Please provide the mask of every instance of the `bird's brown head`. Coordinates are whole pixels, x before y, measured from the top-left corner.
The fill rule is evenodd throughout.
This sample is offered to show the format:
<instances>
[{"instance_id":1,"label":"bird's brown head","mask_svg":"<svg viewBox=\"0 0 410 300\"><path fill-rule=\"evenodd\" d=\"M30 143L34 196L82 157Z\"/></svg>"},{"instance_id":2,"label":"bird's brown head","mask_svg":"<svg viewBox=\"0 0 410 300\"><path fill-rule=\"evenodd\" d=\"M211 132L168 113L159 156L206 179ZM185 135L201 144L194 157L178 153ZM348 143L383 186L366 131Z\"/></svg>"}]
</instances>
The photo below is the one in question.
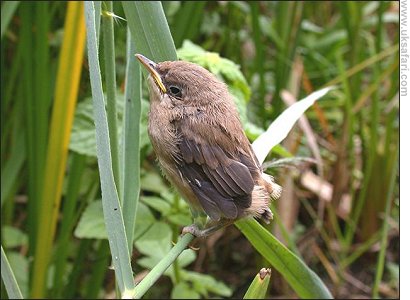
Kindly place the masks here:
<instances>
[{"instance_id":1,"label":"bird's brown head","mask_svg":"<svg viewBox=\"0 0 410 300\"><path fill-rule=\"evenodd\" d=\"M229 98L229 94L226 85L220 81L210 72L204 68L193 63L182 61L166 61L159 63L155 63L144 56L140 54L136 54L137 58L150 73L149 81L150 85L151 93L154 93L154 97L150 97L152 101L170 101L176 105L180 104L192 106L203 106L210 103L215 104L223 99Z\"/></svg>"}]
</instances>

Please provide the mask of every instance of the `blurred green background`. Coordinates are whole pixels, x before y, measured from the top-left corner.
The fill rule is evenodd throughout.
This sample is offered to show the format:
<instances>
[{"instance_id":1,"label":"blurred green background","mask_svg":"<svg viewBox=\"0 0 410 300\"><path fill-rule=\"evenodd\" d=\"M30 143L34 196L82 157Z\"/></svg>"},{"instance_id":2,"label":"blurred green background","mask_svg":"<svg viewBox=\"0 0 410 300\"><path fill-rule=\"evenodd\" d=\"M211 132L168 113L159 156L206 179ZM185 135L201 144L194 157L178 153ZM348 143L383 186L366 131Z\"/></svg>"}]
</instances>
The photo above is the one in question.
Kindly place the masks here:
<instances>
[{"instance_id":1,"label":"blurred green background","mask_svg":"<svg viewBox=\"0 0 410 300\"><path fill-rule=\"evenodd\" d=\"M280 148L273 150L268 160L277 163L267 169L284 188L283 196L274 203L276 220L268 228L313 269L325 283L335 298L369 297L398 298L399 250L398 123L398 39L399 3L391 1L330 2L246 2L242 1L192 2L173 1L162 4L180 58L204 65L227 83L236 100L248 138L253 141L291 103L325 86L336 85L337 89L314 105L306 114L307 121L297 124ZM115 298L115 284L102 214L100 185L96 157L89 74L85 45L85 26L82 2L10 2L1 3L1 237L3 246L25 297L41 294L45 297L66 298ZM198 243L199 251L188 250L147 294L146 298L242 297L257 271L267 264L233 225ZM188 209L161 176L146 131L148 105L146 85L144 80L141 131L141 201L138 207L132 263L137 282L168 252L183 227L191 222ZM118 120L122 121L126 60L127 21L115 18L115 38ZM268 296L281 298L294 297L294 293L278 274L273 272ZM278 164L278 158L311 157L316 161L303 160L297 163ZM122 3L114 2L114 13L125 19ZM36 279L42 276L46 279L46 290L39 292ZM0 296L8 298L3 287Z\"/></svg>"}]
</instances>

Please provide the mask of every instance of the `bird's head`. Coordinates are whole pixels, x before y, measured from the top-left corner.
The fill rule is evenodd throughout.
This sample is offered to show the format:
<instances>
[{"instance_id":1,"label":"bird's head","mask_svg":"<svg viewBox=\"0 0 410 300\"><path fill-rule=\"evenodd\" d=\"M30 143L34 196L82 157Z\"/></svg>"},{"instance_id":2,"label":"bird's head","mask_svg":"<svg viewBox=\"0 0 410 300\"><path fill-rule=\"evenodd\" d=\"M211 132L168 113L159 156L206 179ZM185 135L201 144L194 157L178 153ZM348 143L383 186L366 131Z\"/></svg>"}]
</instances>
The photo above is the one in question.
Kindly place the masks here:
<instances>
[{"instance_id":1,"label":"bird's head","mask_svg":"<svg viewBox=\"0 0 410 300\"><path fill-rule=\"evenodd\" d=\"M193 63L182 61L166 61L159 63L155 63L144 56L140 54L136 54L137 58L150 73L149 83L152 95L150 101L170 101L175 105L198 106L205 106L209 104L216 104L224 99L229 98L229 93L225 84L217 79L216 76L204 68Z\"/></svg>"}]
</instances>

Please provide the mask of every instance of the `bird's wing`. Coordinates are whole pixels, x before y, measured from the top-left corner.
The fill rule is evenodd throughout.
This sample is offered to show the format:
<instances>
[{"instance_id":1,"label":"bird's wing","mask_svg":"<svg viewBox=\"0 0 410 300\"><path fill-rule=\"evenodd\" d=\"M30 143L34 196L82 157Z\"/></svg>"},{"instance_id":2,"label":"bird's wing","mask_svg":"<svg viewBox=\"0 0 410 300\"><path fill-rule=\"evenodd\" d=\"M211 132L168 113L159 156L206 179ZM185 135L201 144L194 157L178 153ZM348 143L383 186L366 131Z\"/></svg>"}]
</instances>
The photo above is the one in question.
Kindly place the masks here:
<instances>
[{"instance_id":1,"label":"bird's wing","mask_svg":"<svg viewBox=\"0 0 410 300\"><path fill-rule=\"evenodd\" d=\"M223 129L216 125L197 123L193 126L185 123L189 121L180 121L177 127L179 139L179 148L181 156L181 160L178 167L182 175L187 179L194 193L197 197L207 215L214 220L219 220L221 217L229 219L235 219L241 211L251 205L251 196L255 183L252 176L259 172L258 167L255 163L250 154L246 153L234 138L223 131ZM228 151L233 149L237 151ZM246 138L246 143L249 143Z\"/></svg>"}]
</instances>

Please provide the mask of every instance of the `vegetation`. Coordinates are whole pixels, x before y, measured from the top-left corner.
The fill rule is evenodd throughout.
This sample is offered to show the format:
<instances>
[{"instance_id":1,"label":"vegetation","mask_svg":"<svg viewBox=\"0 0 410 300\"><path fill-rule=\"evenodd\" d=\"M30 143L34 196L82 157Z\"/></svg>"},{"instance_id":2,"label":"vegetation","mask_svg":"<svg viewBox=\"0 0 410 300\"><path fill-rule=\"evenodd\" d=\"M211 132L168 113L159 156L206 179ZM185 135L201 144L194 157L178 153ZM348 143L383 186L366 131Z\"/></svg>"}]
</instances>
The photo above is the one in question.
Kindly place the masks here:
<instances>
[{"instance_id":1,"label":"vegetation","mask_svg":"<svg viewBox=\"0 0 410 300\"><path fill-rule=\"evenodd\" d=\"M398 2L204 2L27 2L9 1L1 4L1 188L2 298L94 298L127 296L155 298L331 297L337 298L370 297L398 298L399 249L398 124ZM292 102L325 87L335 87L323 99L314 103L284 141L271 150L263 165L283 187L283 195L272 206L275 217L273 224L263 227L255 221L243 220L204 239L193 240L192 236L179 237L182 227L192 222L187 205L161 176L147 134L148 95L145 77L134 57L137 52L157 61L181 58L201 64L226 82L237 104L246 133L253 143ZM264 281L261 268L270 268Z\"/></svg>"}]
</instances>

